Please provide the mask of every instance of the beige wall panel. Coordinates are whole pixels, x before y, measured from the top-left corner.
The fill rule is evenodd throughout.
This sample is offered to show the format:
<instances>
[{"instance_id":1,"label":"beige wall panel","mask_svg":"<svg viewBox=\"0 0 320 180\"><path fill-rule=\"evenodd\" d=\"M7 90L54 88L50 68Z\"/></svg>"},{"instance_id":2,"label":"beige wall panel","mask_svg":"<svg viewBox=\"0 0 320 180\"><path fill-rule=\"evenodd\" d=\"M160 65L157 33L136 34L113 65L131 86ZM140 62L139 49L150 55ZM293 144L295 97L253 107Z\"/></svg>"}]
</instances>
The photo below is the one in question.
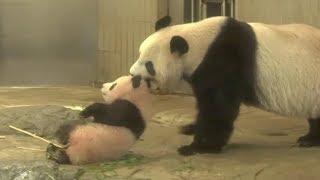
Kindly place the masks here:
<instances>
[{"instance_id":1,"label":"beige wall panel","mask_svg":"<svg viewBox=\"0 0 320 180\"><path fill-rule=\"evenodd\" d=\"M101 78L107 73L103 72L107 69L105 69L105 64L104 66L105 59L103 51L98 51L97 56L97 63L96 72L97 70L96 75L96 81L99 82L104 80L102 79Z\"/></svg>"},{"instance_id":2,"label":"beige wall panel","mask_svg":"<svg viewBox=\"0 0 320 180\"><path fill-rule=\"evenodd\" d=\"M169 3L169 13L172 18L172 19L173 24L182 24L184 21L184 11L183 13L184 7L184 0L170 0Z\"/></svg>"},{"instance_id":3,"label":"beige wall panel","mask_svg":"<svg viewBox=\"0 0 320 180\"><path fill-rule=\"evenodd\" d=\"M103 82L113 80L119 76L127 74L131 65L135 62L138 57L139 46L144 39L154 31L154 23L160 16L165 15L167 11L168 1L166 0L116 0L118 1L110 0L98 0L99 11L98 14L99 25L98 29L99 41L99 45L98 49L99 57L97 71L97 81Z\"/></svg>"},{"instance_id":4,"label":"beige wall panel","mask_svg":"<svg viewBox=\"0 0 320 180\"><path fill-rule=\"evenodd\" d=\"M252 22L260 22L276 24L299 23L303 23L312 25L320 28L320 0L236 0L236 17L241 20Z\"/></svg>"},{"instance_id":5,"label":"beige wall panel","mask_svg":"<svg viewBox=\"0 0 320 180\"><path fill-rule=\"evenodd\" d=\"M169 7L168 4L169 6L169 2L175 1L177 0L159 0L158 3L158 17L160 17L160 18L165 16L168 15L168 11Z\"/></svg>"}]
</instances>

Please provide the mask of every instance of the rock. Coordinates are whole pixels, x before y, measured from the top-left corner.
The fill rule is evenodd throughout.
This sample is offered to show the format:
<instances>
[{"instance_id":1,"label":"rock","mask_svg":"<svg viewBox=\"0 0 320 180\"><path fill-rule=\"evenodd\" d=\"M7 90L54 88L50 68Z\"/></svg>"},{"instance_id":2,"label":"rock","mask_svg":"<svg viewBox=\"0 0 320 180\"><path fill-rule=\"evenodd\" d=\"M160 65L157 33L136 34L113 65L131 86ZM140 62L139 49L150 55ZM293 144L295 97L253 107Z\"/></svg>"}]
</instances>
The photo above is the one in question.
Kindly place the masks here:
<instances>
[{"instance_id":1,"label":"rock","mask_svg":"<svg viewBox=\"0 0 320 180\"><path fill-rule=\"evenodd\" d=\"M23 180L27 179L34 180L41 179L41 180L64 179L68 180L69 179L76 179L80 176L82 175L82 169L78 167L70 167L72 166L64 167L60 167L56 164L50 163L51 162L39 161L35 161L37 162L21 163L17 162L13 164L11 163L7 165L5 165L7 164L2 162L0 166L0 179L8 179Z\"/></svg>"},{"instance_id":2,"label":"rock","mask_svg":"<svg viewBox=\"0 0 320 180\"><path fill-rule=\"evenodd\" d=\"M79 111L69 109L62 106L45 105L43 106L30 106L16 107L0 109L0 135L6 135L6 138L1 139L0 144L0 157L1 161L0 166L0 179L13 179L17 180L30 179L52 180L53 179L74 179L81 175L81 168L74 166L60 166L50 161L47 161L45 157L45 151L47 144L11 129L7 126L12 125L17 127L47 138L53 138L55 132L59 126L66 122L82 119L79 116ZM40 150L39 151L31 150L27 148ZM18 148L23 147L27 149Z\"/></svg>"},{"instance_id":3,"label":"rock","mask_svg":"<svg viewBox=\"0 0 320 180\"><path fill-rule=\"evenodd\" d=\"M52 138L54 134L60 125L65 122L72 121L80 119L79 115L79 111L72 110L61 106L49 105L44 106L32 106L16 107L0 109L0 135L8 135L17 134L18 132L11 129L7 126L12 125L24 130L31 132L43 137Z\"/></svg>"}]
</instances>

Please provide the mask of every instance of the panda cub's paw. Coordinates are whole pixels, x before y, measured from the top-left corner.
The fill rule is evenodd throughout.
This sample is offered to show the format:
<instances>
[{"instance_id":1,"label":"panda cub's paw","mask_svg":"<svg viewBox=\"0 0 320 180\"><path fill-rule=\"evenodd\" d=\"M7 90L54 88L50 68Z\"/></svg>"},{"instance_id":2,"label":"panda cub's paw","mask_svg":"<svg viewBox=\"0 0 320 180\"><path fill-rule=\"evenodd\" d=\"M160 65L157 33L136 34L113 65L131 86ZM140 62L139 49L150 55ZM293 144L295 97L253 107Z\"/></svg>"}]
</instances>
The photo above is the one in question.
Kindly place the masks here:
<instances>
[{"instance_id":1,"label":"panda cub's paw","mask_svg":"<svg viewBox=\"0 0 320 180\"><path fill-rule=\"evenodd\" d=\"M86 118L87 118L91 116L93 116L97 114L103 110L104 108L107 109L107 105L102 103L94 103L88 106L80 112L80 116Z\"/></svg>"},{"instance_id":2,"label":"panda cub's paw","mask_svg":"<svg viewBox=\"0 0 320 180\"><path fill-rule=\"evenodd\" d=\"M320 146L320 136L316 136L307 135L300 137L297 142L298 142L299 146L302 147L307 147Z\"/></svg>"},{"instance_id":3,"label":"panda cub's paw","mask_svg":"<svg viewBox=\"0 0 320 180\"><path fill-rule=\"evenodd\" d=\"M188 124L180 127L179 132L180 134L187 135L194 135L195 131L195 124L193 123L189 124Z\"/></svg>"},{"instance_id":4,"label":"panda cub's paw","mask_svg":"<svg viewBox=\"0 0 320 180\"><path fill-rule=\"evenodd\" d=\"M62 164L70 164L70 161L68 155L66 154L64 149L61 149L57 147L52 144L49 144L46 151L46 156L48 160L51 160L57 163Z\"/></svg>"}]
</instances>

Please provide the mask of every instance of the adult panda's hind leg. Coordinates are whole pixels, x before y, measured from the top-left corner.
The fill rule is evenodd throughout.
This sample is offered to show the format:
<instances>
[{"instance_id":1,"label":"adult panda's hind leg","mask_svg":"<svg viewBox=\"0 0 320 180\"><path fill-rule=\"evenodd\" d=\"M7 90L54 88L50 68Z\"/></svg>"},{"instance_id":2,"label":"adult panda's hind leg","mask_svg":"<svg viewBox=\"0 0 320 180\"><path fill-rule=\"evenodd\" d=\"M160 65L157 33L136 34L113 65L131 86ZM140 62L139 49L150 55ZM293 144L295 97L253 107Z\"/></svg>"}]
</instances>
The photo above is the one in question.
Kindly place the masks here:
<instances>
[{"instance_id":1,"label":"adult panda's hind leg","mask_svg":"<svg viewBox=\"0 0 320 180\"><path fill-rule=\"evenodd\" d=\"M318 119L308 119L309 127L309 131L306 135L301 137L298 139L298 143L300 147L305 147L320 146L320 118L316 118Z\"/></svg>"}]
</instances>

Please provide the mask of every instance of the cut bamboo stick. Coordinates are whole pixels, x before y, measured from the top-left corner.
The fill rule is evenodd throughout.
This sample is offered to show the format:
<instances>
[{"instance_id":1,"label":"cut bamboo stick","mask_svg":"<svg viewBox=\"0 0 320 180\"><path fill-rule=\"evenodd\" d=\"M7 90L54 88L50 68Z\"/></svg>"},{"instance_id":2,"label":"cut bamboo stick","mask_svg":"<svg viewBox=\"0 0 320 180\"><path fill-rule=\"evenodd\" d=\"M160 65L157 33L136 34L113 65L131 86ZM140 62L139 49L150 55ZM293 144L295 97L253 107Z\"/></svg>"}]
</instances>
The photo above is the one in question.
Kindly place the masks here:
<instances>
[{"instance_id":1,"label":"cut bamboo stick","mask_svg":"<svg viewBox=\"0 0 320 180\"><path fill-rule=\"evenodd\" d=\"M24 147L16 147L19 149L28 150L33 151L46 152L46 150L34 148Z\"/></svg>"},{"instance_id":2,"label":"cut bamboo stick","mask_svg":"<svg viewBox=\"0 0 320 180\"><path fill-rule=\"evenodd\" d=\"M51 141L44 138L38 136L34 134L29 132L13 126L11 125L9 125L9 127L17 131L21 132L30 136L37 139L45 142L49 144L51 144L59 148L62 148L63 149L67 147L67 146L55 143Z\"/></svg>"}]
</instances>

